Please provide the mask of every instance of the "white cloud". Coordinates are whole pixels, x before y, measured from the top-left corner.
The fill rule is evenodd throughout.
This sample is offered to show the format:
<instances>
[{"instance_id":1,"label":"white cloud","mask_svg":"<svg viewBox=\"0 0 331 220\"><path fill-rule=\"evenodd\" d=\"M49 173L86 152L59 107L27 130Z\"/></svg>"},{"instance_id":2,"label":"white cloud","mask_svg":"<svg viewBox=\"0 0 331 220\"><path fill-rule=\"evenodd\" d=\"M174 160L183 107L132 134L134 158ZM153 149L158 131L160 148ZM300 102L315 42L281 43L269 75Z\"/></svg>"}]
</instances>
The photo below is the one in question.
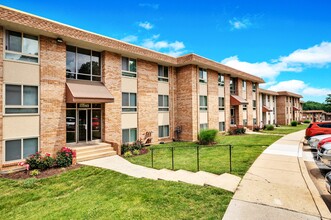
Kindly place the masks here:
<instances>
[{"instance_id":1,"label":"white cloud","mask_svg":"<svg viewBox=\"0 0 331 220\"><path fill-rule=\"evenodd\" d=\"M317 45L314 46L307 49L299 49L295 51L288 56L284 57L280 57L279 61L283 62L288 63L296 63L310 65L324 65L328 63L331 63L331 43L329 42L322 42L321 44Z\"/></svg>"},{"instance_id":2,"label":"white cloud","mask_svg":"<svg viewBox=\"0 0 331 220\"><path fill-rule=\"evenodd\" d=\"M156 41L159 37L159 35L155 35L151 38L147 39L146 38L142 44L142 46L150 49L159 51L175 57L182 55L184 52L185 54L185 47L184 43L179 41L169 42L164 40L160 41Z\"/></svg>"},{"instance_id":3,"label":"white cloud","mask_svg":"<svg viewBox=\"0 0 331 220\"><path fill-rule=\"evenodd\" d=\"M274 80L280 73L281 72L300 72L302 68L298 67L294 67L290 68L286 63L280 63L282 62L275 63L261 62L251 63L239 60L238 56L232 56L221 61L222 64L229 66L248 73L264 78L271 80Z\"/></svg>"},{"instance_id":4,"label":"white cloud","mask_svg":"<svg viewBox=\"0 0 331 220\"><path fill-rule=\"evenodd\" d=\"M159 8L159 4L144 3L139 3L139 6L142 7L146 7L151 8L157 10Z\"/></svg>"},{"instance_id":5,"label":"white cloud","mask_svg":"<svg viewBox=\"0 0 331 220\"><path fill-rule=\"evenodd\" d=\"M121 41L123 41L131 43L136 42L138 39L138 37L134 35L131 35L127 36L121 39Z\"/></svg>"},{"instance_id":6,"label":"white cloud","mask_svg":"<svg viewBox=\"0 0 331 220\"><path fill-rule=\"evenodd\" d=\"M298 94L302 94L304 96L326 96L327 94L331 94L331 89L327 88L318 88L312 87L304 82L305 81L297 80L289 80L287 81L283 81L271 86L268 88L269 90L278 91L288 91L293 92Z\"/></svg>"},{"instance_id":7,"label":"white cloud","mask_svg":"<svg viewBox=\"0 0 331 220\"><path fill-rule=\"evenodd\" d=\"M143 28L147 30L149 30L153 28L153 25L150 23L146 21L147 22L139 22L139 24L138 25Z\"/></svg>"},{"instance_id":8,"label":"white cloud","mask_svg":"<svg viewBox=\"0 0 331 220\"><path fill-rule=\"evenodd\" d=\"M229 20L230 25L232 26L232 30L235 29L239 30L241 29L245 29L252 25L252 24L248 18L244 18L240 20L236 18L231 19L233 20Z\"/></svg>"}]
</instances>

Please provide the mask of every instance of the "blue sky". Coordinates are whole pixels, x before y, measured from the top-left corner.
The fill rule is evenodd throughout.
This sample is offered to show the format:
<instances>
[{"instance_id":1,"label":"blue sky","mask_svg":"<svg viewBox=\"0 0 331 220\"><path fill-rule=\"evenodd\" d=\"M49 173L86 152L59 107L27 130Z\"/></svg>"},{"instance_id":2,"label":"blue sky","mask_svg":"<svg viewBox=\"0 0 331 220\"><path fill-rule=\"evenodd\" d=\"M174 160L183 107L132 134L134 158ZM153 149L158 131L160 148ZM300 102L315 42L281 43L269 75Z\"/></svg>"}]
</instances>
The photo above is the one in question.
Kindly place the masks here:
<instances>
[{"instance_id":1,"label":"blue sky","mask_svg":"<svg viewBox=\"0 0 331 220\"><path fill-rule=\"evenodd\" d=\"M179 56L188 53L195 53L249 73L262 77L267 83L260 86L267 89L292 91L303 95L305 101L310 100L324 102L326 95L331 93L331 9L331 0L290 0L270 0L266 1L258 0L247 1L241 0L227 0L181 1L177 0L157 1L82 1L74 0L58 2L39 0L2 0L0 4L84 29L172 55Z\"/></svg>"}]
</instances>

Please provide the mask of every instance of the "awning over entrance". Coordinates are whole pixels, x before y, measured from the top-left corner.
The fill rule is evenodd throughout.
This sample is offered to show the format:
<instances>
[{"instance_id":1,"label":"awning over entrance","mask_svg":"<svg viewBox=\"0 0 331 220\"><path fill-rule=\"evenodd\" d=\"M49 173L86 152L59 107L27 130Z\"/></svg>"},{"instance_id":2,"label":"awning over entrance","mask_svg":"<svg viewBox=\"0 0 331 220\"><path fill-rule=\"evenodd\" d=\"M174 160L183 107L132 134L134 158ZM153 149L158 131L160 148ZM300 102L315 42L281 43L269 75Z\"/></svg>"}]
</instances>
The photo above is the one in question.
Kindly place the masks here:
<instances>
[{"instance_id":1,"label":"awning over entrance","mask_svg":"<svg viewBox=\"0 0 331 220\"><path fill-rule=\"evenodd\" d=\"M67 103L105 103L114 102L114 99L105 86L100 82L93 81L75 80L71 80L67 79L66 86L66 93Z\"/></svg>"},{"instance_id":2,"label":"awning over entrance","mask_svg":"<svg viewBox=\"0 0 331 220\"><path fill-rule=\"evenodd\" d=\"M294 106L293 105L293 110L296 111L300 111L300 109Z\"/></svg>"},{"instance_id":3,"label":"awning over entrance","mask_svg":"<svg viewBox=\"0 0 331 220\"><path fill-rule=\"evenodd\" d=\"M264 105L262 107L262 112L271 112L274 111L270 108Z\"/></svg>"},{"instance_id":4,"label":"awning over entrance","mask_svg":"<svg viewBox=\"0 0 331 220\"><path fill-rule=\"evenodd\" d=\"M230 104L233 106L239 105L243 105L248 104L248 101L241 97L236 95L231 95L230 100Z\"/></svg>"}]
</instances>

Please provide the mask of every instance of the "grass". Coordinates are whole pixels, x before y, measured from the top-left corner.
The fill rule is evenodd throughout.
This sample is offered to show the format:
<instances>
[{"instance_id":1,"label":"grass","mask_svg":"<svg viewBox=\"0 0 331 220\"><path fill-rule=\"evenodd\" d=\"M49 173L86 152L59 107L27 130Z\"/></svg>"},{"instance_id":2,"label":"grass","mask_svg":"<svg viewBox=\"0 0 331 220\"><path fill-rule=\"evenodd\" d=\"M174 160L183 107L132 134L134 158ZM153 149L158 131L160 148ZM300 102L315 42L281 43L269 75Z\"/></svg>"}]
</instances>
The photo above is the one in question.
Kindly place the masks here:
<instances>
[{"instance_id":1,"label":"grass","mask_svg":"<svg viewBox=\"0 0 331 220\"><path fill-rule=\"evenodd\" d=\"M240 135L238 136L218 136L217 142L220 144L230 144L234 146L232 150L232 174L243 176L258 156L262 153L265 148L280 138L280 136L270 135ZM174 166L175 170L182 169L197 172L197 161L196 144L191 142L175 142L172 143L154 146L161 149L154 150L154 168L160 169L165 168L170 169L172 168L171 149L167 148L168 146L172 146L176 147L174 151ZM217 174L225 173L230 171L229 159L230 161L229 152L229 147L224 146L222 147L207 147L200 148L200 170L211 172ZM149 167L151 167L151 153L130 158L127 159L133 163Z\"/></svg>"},{"instance_id":2,"label":"grass","mask_svg":"<svg viewBox=\"0 0 331 220\"><path fill-rule=\"evenodd\" d=\"M91 167L82 167L79 169L69 171L59 175L44 179L11 180L0 178L0 218L8 220L15 219L221 219L230 201L233 194L229 192L219 189L210 187L204 187L181 183L162 181L156 181L144 179L138 179L107 170Z\"/></svg>"},{"instance_id":3,"label":"grass","mask_svg":"<svg viewBox=\"0 0 331 220\"><path fill-rule=\"evenodd\" d=\"M261 132L269 134L279 134L284 135L298 131L302 130L307 128L309 124L304 124L300 125L300 124L296 126L286 125L288 126L275 127L275 129L273 130L261 130Z\"/></svg>"}]
</instances>

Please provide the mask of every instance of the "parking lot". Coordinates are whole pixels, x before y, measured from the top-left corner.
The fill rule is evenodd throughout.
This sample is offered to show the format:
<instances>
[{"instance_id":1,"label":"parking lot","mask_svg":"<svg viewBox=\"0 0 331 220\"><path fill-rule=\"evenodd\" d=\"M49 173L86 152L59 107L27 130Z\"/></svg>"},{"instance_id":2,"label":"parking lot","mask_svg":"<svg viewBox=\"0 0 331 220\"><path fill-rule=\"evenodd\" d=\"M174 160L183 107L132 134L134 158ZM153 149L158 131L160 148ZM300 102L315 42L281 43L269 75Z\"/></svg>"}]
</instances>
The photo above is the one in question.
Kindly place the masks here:
<instances>
[{"instance_id":1,"label":"parking lot","mask_svg":"<svg viewBox=\"0 0 331 220\"><path fill-rule=\"evenodd\" d=\"M325 182L324 177L327 173L331 171L331 168L330 168L326 166L319 160L317 160L317 151L313 149L311 149L309 145L304 143L302 156L304 160L309 173L312 180L320 193L321 196L325 202L331 213L331 195L327 190L325 186Z\"/></svg>"}]
</instances>

